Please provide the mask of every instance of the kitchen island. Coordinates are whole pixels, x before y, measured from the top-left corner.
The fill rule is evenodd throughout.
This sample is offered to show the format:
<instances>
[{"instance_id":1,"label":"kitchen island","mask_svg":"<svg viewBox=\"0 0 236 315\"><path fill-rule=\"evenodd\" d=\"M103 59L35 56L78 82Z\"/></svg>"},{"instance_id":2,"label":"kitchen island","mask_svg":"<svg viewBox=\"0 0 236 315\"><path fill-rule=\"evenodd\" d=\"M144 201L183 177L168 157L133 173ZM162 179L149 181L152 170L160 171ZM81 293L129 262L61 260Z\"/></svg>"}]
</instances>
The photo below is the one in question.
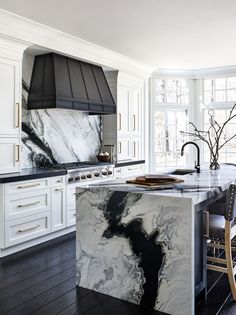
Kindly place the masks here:
<instances>
[{"instance_id":1,"label":"kitchen island","mask_svg":"<svg viewBox=\"0 0 236 315\"><path fill-rule=\"evenodd\" d=\"M83 188L77 188L77 241L76 246L77 268L77 285L135 303L150 307L160 311L175 315L187 315L194 314L196 296L205 294L206 282L205 248L204 231L204 215L208 204L224 196L230 184L236 177L236 166L227 166L218 171L203 170L200 174L177 176L185 181L172 189L158 190L151 190L131 185L126 185L124 181L118 180L98 186Z\"/></svg>"}]
</instances>

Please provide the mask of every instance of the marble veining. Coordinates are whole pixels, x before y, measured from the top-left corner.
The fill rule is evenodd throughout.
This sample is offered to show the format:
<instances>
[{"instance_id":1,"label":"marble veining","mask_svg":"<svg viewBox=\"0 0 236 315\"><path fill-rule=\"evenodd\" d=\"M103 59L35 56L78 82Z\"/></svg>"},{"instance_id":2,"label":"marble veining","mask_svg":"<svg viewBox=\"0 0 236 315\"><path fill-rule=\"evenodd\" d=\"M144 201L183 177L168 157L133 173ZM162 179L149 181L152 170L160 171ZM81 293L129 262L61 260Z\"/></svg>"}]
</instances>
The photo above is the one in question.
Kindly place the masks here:
<instances>
[{"instance_id":1,"label":"marble veining","mask_svg":"<svg viewBox=\"0 0 236 315\"><path fill-rule=\"evenodd\" d=\"M190 244L193 238L185 236L191 234L192 212L187 210L192 206L191 200L187 199L167 198L163 196L155 196L139 193L116 191L104 188L77 188L77 243L76 247L77 265L77 284L83 287L146 306L171 314L180 315L191 314L193 294L191 287L192 280L191 267L193 256Z\"/></svg>"},{"instance_id":2,"label":"marble veining","mask_svg":"<svg viewBox=\"0 0 236 315\"><path fill-rule=\"evenodd\" d=\"M87 113L77 111L60 109L34 110L28 111L27 107L28 87L30 80L32 69L32 63L30 57L26 53L23 63L23 83L22 106L22 131L23 163L22 168L50 164L83 161L91 161L96 160L96 156L101 148L101 140L102 124L100 115L89 116Z\"/></svg>"}]
</instances>

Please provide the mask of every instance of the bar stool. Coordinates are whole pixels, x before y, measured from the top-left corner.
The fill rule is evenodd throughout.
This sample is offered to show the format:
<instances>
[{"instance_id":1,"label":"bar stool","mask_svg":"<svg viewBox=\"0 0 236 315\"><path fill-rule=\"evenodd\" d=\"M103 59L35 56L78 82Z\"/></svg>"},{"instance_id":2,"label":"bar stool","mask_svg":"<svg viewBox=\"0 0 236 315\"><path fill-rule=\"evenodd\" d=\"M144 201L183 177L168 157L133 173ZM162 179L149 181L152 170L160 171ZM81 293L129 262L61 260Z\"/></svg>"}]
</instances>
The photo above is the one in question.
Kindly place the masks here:
<instances>
[{"instance_id":1,"label":"bar stool","mask_svg":"<svg viewBox=\"0 0 236 315\"><path fill-rule=\"evenodd\" d=\"M231 184L227 193L226 199L226 203L220 203L224 210L224 217L222 214L222 208L221 209L220 214L209 214L209 228L207 237L210 241L207 245L207 247L224 249L225 253L225 259L216 257L208 256L207 254L207 269L220 272L227 273L230 285L233 298L236 302L236 285L234 277L236 273L236 263L233 262L232 251L236 251L236 247L232 246L234 242L233 242L236 235L236 223L235 219L236 215L236 184ZM213 264L209 264L210 261Z\"/></svg>"}]
</instances>

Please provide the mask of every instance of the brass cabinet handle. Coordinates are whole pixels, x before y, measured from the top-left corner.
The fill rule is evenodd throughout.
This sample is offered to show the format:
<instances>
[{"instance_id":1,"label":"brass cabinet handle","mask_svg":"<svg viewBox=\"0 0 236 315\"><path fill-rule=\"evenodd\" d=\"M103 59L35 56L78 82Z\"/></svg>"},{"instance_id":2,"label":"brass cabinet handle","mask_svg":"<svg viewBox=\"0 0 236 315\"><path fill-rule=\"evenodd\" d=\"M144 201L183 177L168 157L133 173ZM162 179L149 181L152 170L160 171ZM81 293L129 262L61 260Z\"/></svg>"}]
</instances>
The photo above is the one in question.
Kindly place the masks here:
<instances>
[{"instance_id":1,"label":"brass cabinet handle","mask_svg":"<svg viewBox=\"0 0 236 315\"><path fill-rule=\"evenodd\" d=\"M121 150L122 146L121 148L121 142L118 142L118 151L121 155Z\"/></svg>"},{"instance_id":2,"label":"brass cabinet handle","mask_svg":"<svg viewBox=\"0 0 236 315\"><path fill-rule=\"evenodd\" d=\"M118 113L118 130L121 130L121 113Z\"/></svg>"},{"instance_id":3,"label":"brass cabinet handle","mask_svg":"<svg viewBox=\"0 0 236 315\"><path fill-rule=\"evenodd\" d=\"M136 142L134 140L133 145L133 157L137 156L136 155Z\"/></svg>"},{"instance_id":4,"label":"brass cabinet handle","mask_svg":"<svg viewBox=\"0 0 236 315\"><path fill-rule=\"evenodd\" d=\"M15 161L18 162L20 161L20 145L16 145L16 152L17 152Z\"/></svg>"},{"instance_id":5,"label":"brass cabinet handle","mask_svg":"<svg viewBox=\"0 0 236 315\"><path fill-rule=\"evenodd\" d=\"M36 201L36 202L22 205L18 205L17 207L19 208L31 206L36 205L40 203L40 201Z\"/></svg>"},{"instance_id":6,"label":"brass cabinet handle","mask_svg":"<svg viewBox=\"0 0 236 315\"><path fill-rule=\"evenodd\" d=\"M57 192L62 191L65 189L63 188L56 188L58 189L53 190Z\"/></svg>"},{"instance_id":7,"label":"brass cabinet handle","mask_svg":"<svg viewBox=\"0 0 236 315\"><path fill-rule=\"evenodd\" d=\"M22 186L18 186L17 189L21 189L33 187L40 186L40 183L35 183L37 184L31 184Z\"/></svg>"},{"instance_id":8,"label":"brass cabinet handle","mask_svg":"<svg viewBox=\"0 0 236 315\"><path fill-rule=\"evenodd\" d=\"M16 104L17 118L16 124L15 127L18 128L20 127L20 104L18 101Z\"/></svg>"},{"instance_id":9,"label":"brass cabinet handle","mask_svg":"<svg viewBox=\"0 0 236 315\"><path fill-rule=\"evenodd\" d=\"M137 130L136 129L136 117L134 113L133 115L133 131Z\"/></svg>"},{"instance_id":10,"label":"brass cabinet handle","mask_svg":"<svg viewBox=\"0 0 236 315\"><path fill-rule=\"evenodd\" d=\"M205 226L205 231L204 236L205 238L209 238L209 211L203 211L203 213L205 216L204 224Z\"/></svg>"},{"instance_id":11,"label":"brass cabinet handle","mask_svg":"<svg viewBox=\"0 0 236 315\"><path fill-rule=\"evenodd\" d=\"M38 224L36 225L35 226L24 229L21 229L16 232L20 233L25 232L36 229L37 228L41 226Z\"/></svg>"}]
</instances>

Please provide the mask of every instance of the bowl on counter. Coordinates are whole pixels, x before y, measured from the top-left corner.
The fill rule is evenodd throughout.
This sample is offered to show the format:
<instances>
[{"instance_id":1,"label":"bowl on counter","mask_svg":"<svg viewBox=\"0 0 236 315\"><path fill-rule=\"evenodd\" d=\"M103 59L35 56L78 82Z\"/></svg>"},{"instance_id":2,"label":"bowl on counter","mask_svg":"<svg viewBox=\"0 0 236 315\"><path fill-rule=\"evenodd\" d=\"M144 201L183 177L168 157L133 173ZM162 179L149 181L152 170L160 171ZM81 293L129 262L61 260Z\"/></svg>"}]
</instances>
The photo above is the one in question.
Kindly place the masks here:
<instances>
[{"instance_id":1,"label":"bowl on counter","mask_svg":"<svg viewBox=\"0 0 236 315\"><path fill-rule=\"evenodd\" d=\"M110 162L110 155L97 155L97 157L98 161L103 162Z\"/></svg>"}]
</instances>

